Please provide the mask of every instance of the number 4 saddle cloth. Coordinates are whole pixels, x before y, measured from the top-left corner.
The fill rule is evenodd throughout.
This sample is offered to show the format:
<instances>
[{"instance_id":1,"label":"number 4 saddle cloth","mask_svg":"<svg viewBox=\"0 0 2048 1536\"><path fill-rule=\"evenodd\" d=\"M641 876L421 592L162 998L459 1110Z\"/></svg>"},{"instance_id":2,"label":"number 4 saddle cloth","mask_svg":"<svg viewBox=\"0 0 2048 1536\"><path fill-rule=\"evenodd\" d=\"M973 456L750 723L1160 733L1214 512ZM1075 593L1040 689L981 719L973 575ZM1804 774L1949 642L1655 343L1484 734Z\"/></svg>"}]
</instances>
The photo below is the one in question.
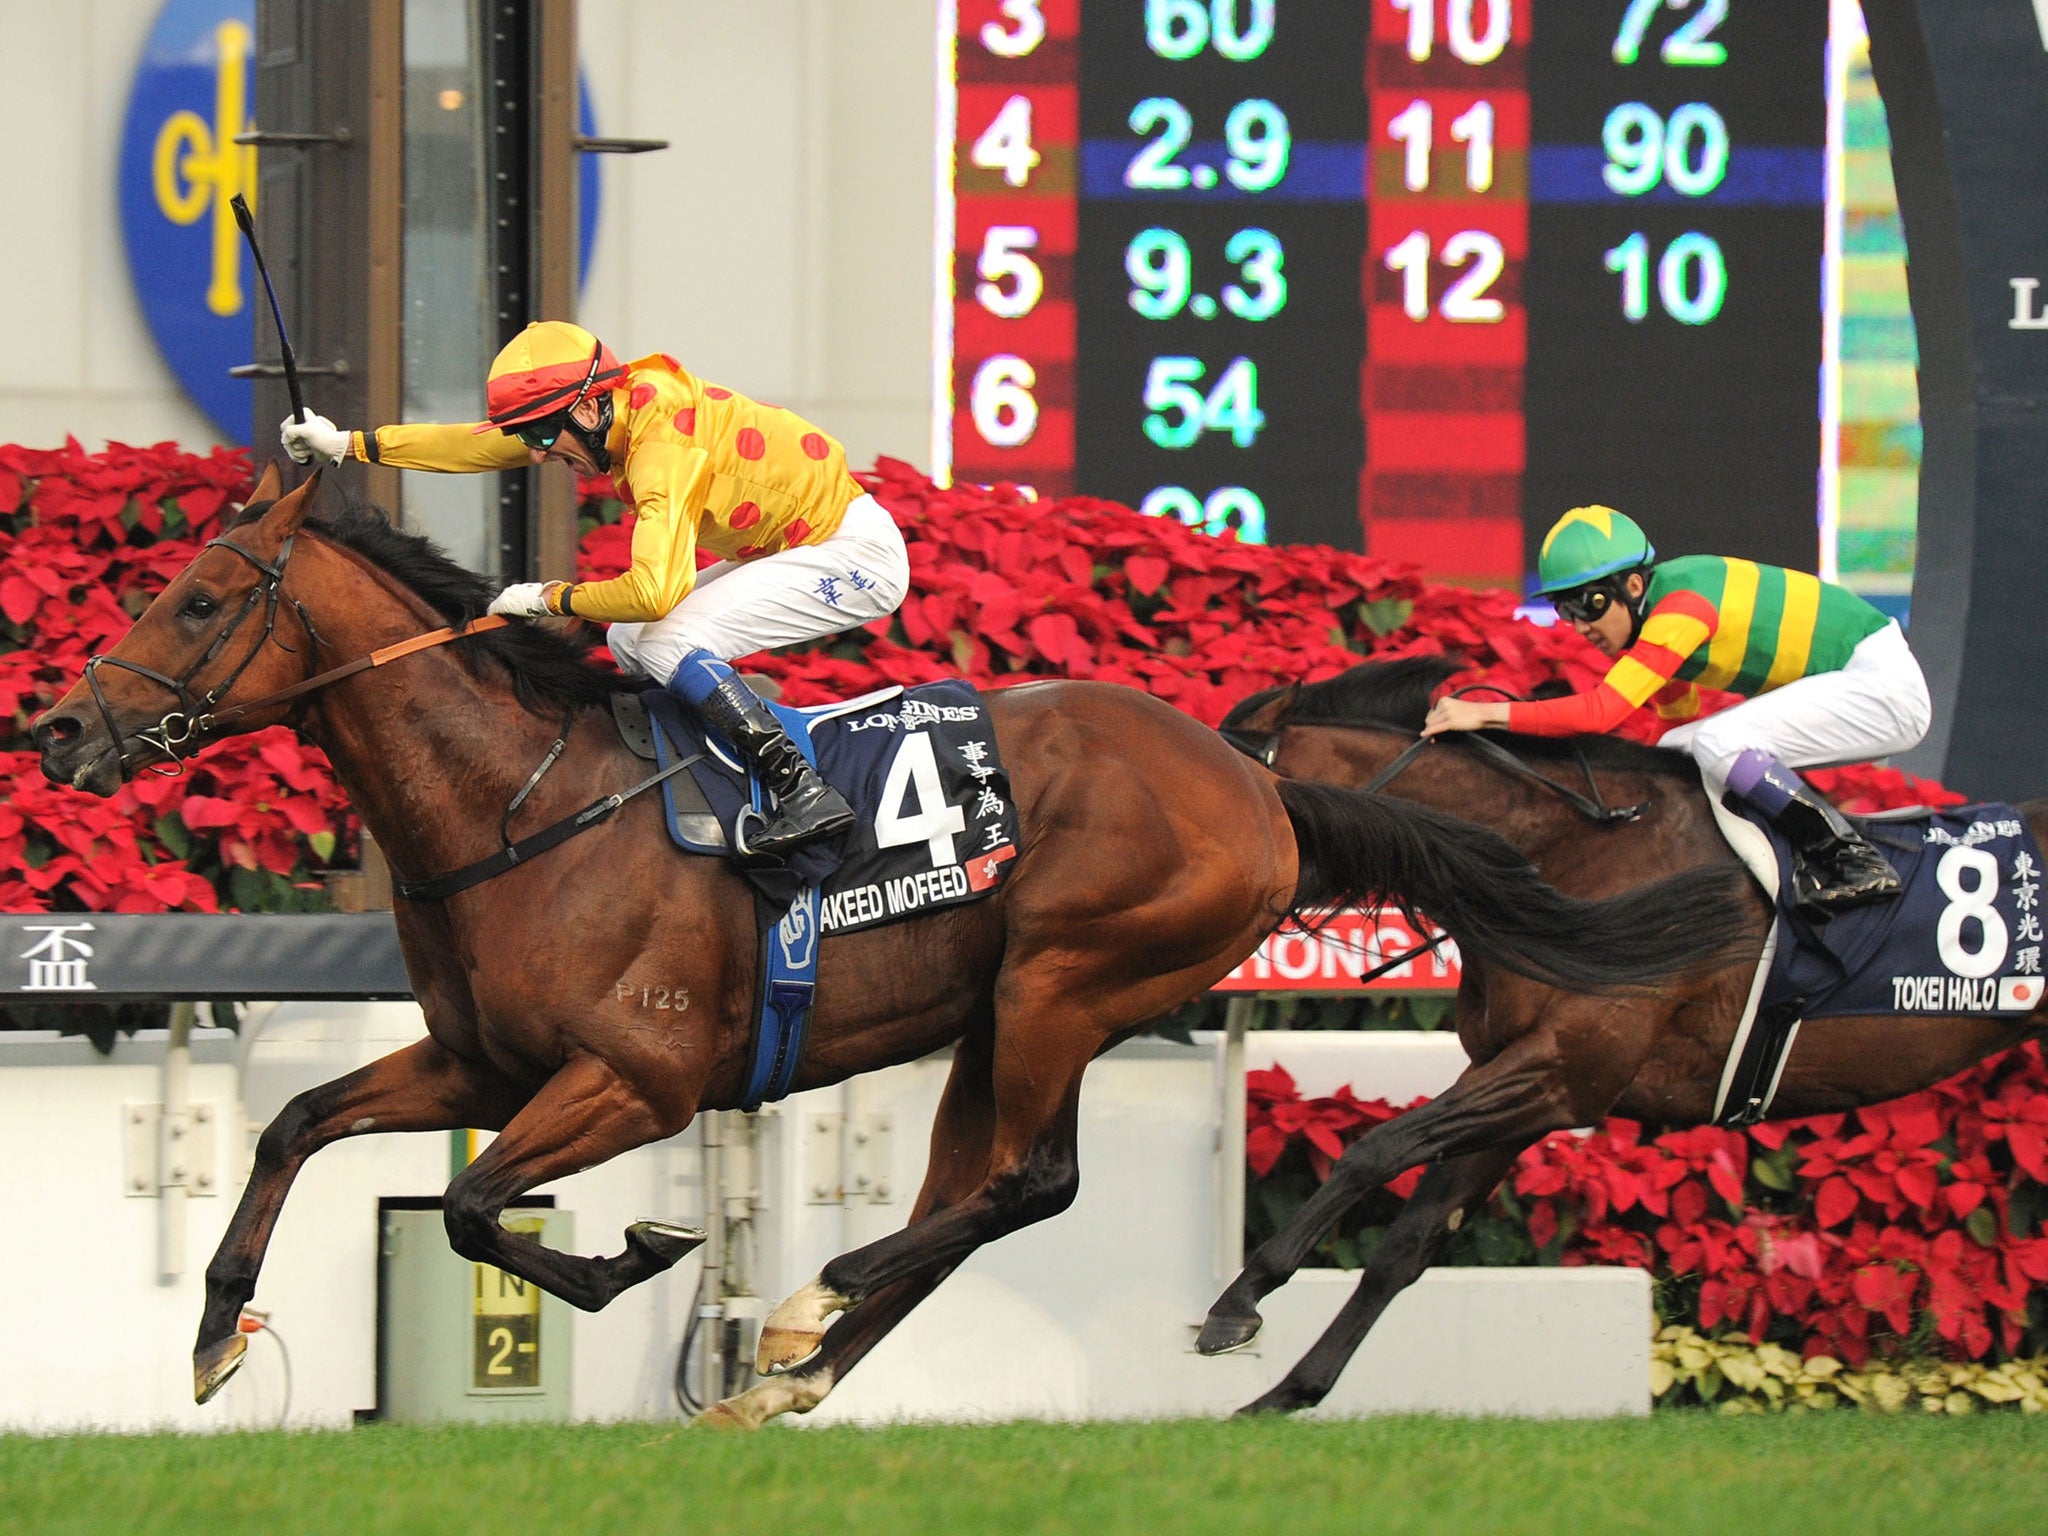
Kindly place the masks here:
<instances>
[{"instance_id":1,"label":"number 4 saddle cloth","mask_svg":"<svg viewBox=\"0 0 2048 1536\"><path fill-rule=\"evenodd\" d=\"M1776 916L1723 1079L1717 1120L1747 1124L1764 1115L1801 1020L1846 1016L1979 1014L2017 1018L2032 1012L2044 996L2043 865L2037 841L2021 814L2009 805L1989 803L1936 809L1916 808L1856 821L1863 833L1889 859L1905 888L1899 897L1816 920L1796 909L1791 848L1762 818L1717 805L1717 815L1731 844L1775 901Z\"/></svg>"},{"instance_id":2,"label":"number 4 saddle cloth","mask_svg":"<svg viewBox=\"0 0 2048 1536\"><path fill-rule=\"evenodd\" d=\"M679 776L665 783L667 821L674 841L689 852L728 857L778 911L809 890L817 890L816 921L820 935L847 933L979 898L998 887L1017 848L1017 820L993 730L978 692L965 682L947 681L911 688L891 688L840 703L802 708L772 705L792 739L855 810L856 826L840 838L799 848L782 861L748 856L746 834L764 824L765 791L751 780L736 752L663 689L621 696L614 709L627 742L665 767L679 758L688 760L688 783ZM646 724L631 719L634 710L645 711Z\"/></svg>"}]
</instances>

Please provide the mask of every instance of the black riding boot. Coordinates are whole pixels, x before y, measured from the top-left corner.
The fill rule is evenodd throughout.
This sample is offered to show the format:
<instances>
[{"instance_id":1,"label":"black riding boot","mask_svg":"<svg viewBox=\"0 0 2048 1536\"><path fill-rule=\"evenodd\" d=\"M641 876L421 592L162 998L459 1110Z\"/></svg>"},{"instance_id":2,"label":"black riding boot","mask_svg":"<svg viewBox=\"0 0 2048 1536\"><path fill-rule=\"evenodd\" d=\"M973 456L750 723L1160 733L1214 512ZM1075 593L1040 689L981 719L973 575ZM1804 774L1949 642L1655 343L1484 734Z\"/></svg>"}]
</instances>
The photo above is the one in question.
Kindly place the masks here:
<instances>
[{"instance_id":1,"label":"black riding boot","mask_svg":"<svg viewBox=\"0 0 2048 1536\"><path fill-rule=\"evenodd\" d=\"M1898 876L1881 851L1864 839L1826 799L1802 783L1800 790L1773 820L1794 846L1795 893L1801 910L1822 916L1896 897L1903 890Z\"/></svg>"},{"instance_id":2,"label":"black riding boot","mask_svg":"<svg viewBox=\"0 0 2048 1536\"><path fill-rule=\"evenodd\" d=\"M1758 811L1786 836L1794 852L1795 898L1800 909L1817 917L1897 896L1903 887L1888 860L1799 775L1765 751L1751 747L1732 758L1724 774L1728 793Z\"/></svg>"},{"instance_id":3,"label":"black riding boot","mask_svg":"<svg viewBox=\"0 0 2048 1536\"><path fill-rule=\"evenodd\" d=\"M696 706L702 719L731 742L774 796L774 812L766 827L747 836L749 851L778 857L805 843L837 836L852 826L856 817L845 799L816 772L770 710L738 677L727 675Z\"/></svg>"}]
</instances>

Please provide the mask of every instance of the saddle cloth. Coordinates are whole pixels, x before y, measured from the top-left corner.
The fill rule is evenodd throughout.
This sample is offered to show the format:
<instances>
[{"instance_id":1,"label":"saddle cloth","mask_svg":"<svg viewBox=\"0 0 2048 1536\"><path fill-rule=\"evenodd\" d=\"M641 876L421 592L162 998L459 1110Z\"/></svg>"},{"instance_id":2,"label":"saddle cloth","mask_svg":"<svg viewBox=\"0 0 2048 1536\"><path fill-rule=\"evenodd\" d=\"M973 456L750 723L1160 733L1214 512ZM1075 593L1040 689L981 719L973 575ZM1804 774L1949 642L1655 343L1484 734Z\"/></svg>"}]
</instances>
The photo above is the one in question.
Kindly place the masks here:
<instances>
[{"instance_id":1,"label":"saddle cloth","mask_svg":"<svg viewBox=\"0 0 2048 1536\"><path fill-rule=\"evenodd\" d=\"M1763 818L1745 808L1714 807L1728 840L1772 898L1777 914L1723 1078L1716 1117L1724 1123L1749 1123L1766 1113L1801 1020L1830 1017L1979 1014L2022 1018L2044 997L2041 851L2023 817L2009 805L1989 803L1940 809L1916 808L1856 821L1863 834L1886 855L1904 886L1901 896L1817 921L1796 908L1790 844Z\"/></svg>"},{"instance_id":2,"label":"saddle cloth","mask_svg":"<svg viewBox=\"0 0 2048 1536\"><path fill-rule=\"evenodd\" d=\"M665 787L667 819L673 841L689 852L728 857L777 910L784 910L806 890L818 890L817 923L822 936L851 932L983 897L999 884L1017 846L1017 821L998 747L980 695L965 682L947 681L909 689L891 688L840 703L798 709L771 704L795 743L856 811L856 826L839 840L795 849L784 862L748 856L747 833L764 825L765 793L750 778L736 752L663 689L645 690L616 705L623 737L665 766L680 757L695 760ZM637 707L649 723L641 728L631 718Z\"/></svg>"}]
</instances>

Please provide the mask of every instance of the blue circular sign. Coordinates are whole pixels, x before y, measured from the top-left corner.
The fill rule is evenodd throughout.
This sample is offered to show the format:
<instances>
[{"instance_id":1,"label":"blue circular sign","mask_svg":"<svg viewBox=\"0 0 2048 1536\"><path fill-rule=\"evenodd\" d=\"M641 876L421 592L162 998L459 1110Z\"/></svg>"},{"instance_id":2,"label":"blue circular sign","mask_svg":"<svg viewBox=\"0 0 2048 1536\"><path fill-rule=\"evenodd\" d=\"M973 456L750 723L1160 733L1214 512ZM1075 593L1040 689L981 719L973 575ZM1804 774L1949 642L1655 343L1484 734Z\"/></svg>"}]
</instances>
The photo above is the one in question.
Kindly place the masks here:
<instances>
[{"instance_id":1,"label":"blue circular sign","mask_svg":"<svg viewBox=\"0 0 2048 1536\"><path fill-rule=\"evenodd\" d=\"M234 144L235 135L254 129L255 0L165 0L136 69L123 126L117 184L123 240L134 289L151 334L180 385L229 443L246 441L253 411L253 386L228 371L253 360L254 305L266 302L229 205L237 192L256 203L256 147ZM594 155L579 156L578 285L587 269L599 218L600 178ZM595 135L594 115L587 86L579 80L579 132Z\"/></svg>"}]
</instances>

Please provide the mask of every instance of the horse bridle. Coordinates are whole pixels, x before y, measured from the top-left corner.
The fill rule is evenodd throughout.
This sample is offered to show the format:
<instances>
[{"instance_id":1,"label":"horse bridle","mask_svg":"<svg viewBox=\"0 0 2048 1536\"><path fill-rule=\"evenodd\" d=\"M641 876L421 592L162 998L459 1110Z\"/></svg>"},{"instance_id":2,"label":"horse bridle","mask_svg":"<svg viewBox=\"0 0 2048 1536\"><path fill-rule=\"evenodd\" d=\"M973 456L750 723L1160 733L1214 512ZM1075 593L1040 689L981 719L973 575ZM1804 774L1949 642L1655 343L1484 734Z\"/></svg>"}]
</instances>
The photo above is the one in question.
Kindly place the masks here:
<instances>
[{"instance_id":1,"label":"horse bridle","mask_svg":"<svg viewBox=\"0 0 2048 1536\"><path fill-rule=\"evenodd\" d=\"M1601 798L1598 782L1582 746L1574 744L1573 752L1589 788L1584 794L1541 773L1500 743L1477 732L1459 732L1456 741L1503 772L1526 779L1551 792L1595 824L1608 825L1637 821L1648 807L1644 803L1610 808ZM1270 768L1274 767L1291 711L1303 685L1297 680L1281 697L1275 723L1264 735L1225 727L1219 731L1230 744ZM1361 788L1366 793L1378 793L1398 778L1433 741L1444 739L1418 736ZM1378 719L1320 719L1302 724L1323 727L1376 730L1399 735L1409 735L1409 728ZM1524 703L1515 694L1483 682L1452 691L1450 698L1482 691Z\"/></svg>"},{"instance_id":2,"label":"horse bridle","mask_svg":"<svg viewBox=\"0 0 2048 1536\"><path fill-rule=\"evenodd\" d=\"M186 759L200 747L199 737L228 717L238 718L275 700L259 700L218 717L211 713L270 641L288 653L298 654L275 633L285 571L297 534L287 536L275 562L269 562L224 535L208 540L203 548L223 547L250 562L264 579L251 587L241 607L182 677L174 678L142 664L108 654L94 654L85 663L84 676L113 743L124 782L131 778L128 741L142 742L169 759L169 765L147 764L149 770L171 776L182 775ZM98 675L108 665L129 671L171 692L178 707L166 713L156 725L123 735ZM262 604L264 628L248 651L226 676L196 699L191 695L195 679L220 655L237 632ZM308 674L322 642L302 603L290 598L309 641Z\"/></svg>"},{"instance_id":3,"label":"horse bridle","mask_svg":"<svg viewBox=\"0 0 2048 1536\"><path fill-rule=\"evenodd\" d=\"M86 660L84 674L114 745L124 783L131 777L126 741L141 741L170 760L169 766L147 763L149 770L171 776L182 774L186 760L203 746L206 734L366 670L446 642L510 625L511 618L489 614L408 638L323 672L313 672L313 664L324 643L302 603L281 589L297 533L287 536L274 563L266 561L224 535L209 540L203 548L223 547L249 561L265 579L251 588L241 608L182 678L174 679L146 665L99 653ZM298 653L275 634L279 602L290 601L310 643L306 677L255 699L215 712L216 707L269 641L292 655ZM106 665L128 670L168 690L179 704L154 725L125 736L119 729L97 674ZM219 655L261 602L264 612L263 630L249 651L225 678L194 700L191 692L195 678Z\"/></svg>"}]
</instances>

